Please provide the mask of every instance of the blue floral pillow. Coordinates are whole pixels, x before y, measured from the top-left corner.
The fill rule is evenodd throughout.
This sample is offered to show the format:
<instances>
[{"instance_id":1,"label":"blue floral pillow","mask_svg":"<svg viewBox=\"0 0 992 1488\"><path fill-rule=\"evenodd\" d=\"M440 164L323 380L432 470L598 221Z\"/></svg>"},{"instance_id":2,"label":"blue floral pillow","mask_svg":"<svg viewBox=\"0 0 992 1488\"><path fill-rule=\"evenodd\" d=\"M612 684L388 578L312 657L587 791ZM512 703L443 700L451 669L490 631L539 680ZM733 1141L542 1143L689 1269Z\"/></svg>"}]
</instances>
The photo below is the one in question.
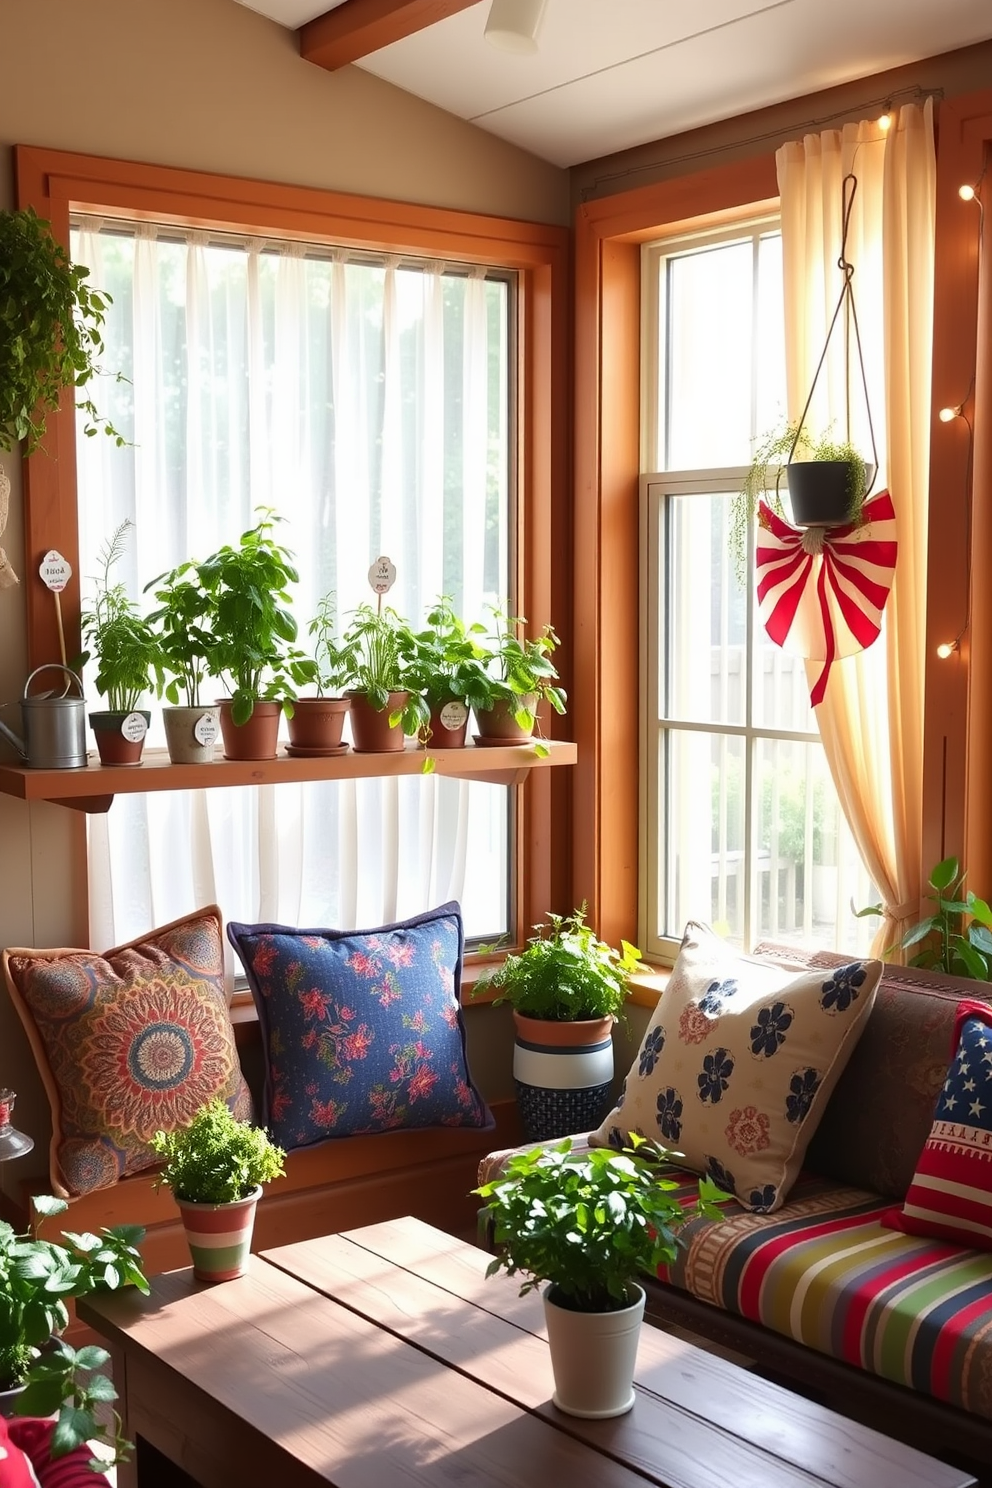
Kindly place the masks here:
<instances>
[{"instance_id":1,"label":"blue floral pillow","mask_svg":"<svg viewBox=\"0 0 992 1488\"><path fill-rule=\"evenodd\" d=\"M228 924L228 935L245 968L258 1013L266 1062L264 1121L282 1147L295 1148L342 1136L437 1126L491 1128L494 1118L470 1078L460 1003L463 932L459 906L452 902L406 921L369 931L302 930L279 925Z\"/></svg>"}]
</instances>

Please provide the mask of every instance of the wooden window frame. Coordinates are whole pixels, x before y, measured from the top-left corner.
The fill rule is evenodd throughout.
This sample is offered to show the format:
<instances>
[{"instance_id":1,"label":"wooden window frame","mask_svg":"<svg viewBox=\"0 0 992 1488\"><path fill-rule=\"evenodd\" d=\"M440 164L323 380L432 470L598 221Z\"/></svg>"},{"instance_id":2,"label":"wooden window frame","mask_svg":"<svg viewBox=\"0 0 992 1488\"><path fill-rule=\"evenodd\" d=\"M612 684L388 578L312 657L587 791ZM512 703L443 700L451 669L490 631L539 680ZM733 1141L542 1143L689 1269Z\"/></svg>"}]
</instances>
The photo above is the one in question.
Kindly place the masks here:
<instances>
[{"instance_id":1,"label":"wooden window frame","mask_svg":"<svg viewBox=\"0 0 992 1488\"><path fill-rule=\"evenodd\" d=\"M565 684L570 646L571 574L567 488L568 432L569 232L556 226L334 192L20 145L15 147L16 201L50 222L55 237L68 248L70 212L81 212L267 236L372 248L377 251L503 267L517 273L516 367L519 418L513 461L517 472L513 577L519 608L536 628L553 621L563 641ZM567 893L570 791L566 783L550 779L567 771L538 771L517 790L515 883L510 887L516 924L524 928L541 917ZM24 461L25 574L35 573L44 552L56 547L79 574L74 399L69 389L48 424L42 450ZM25 582L29 668L59 656L55 611L42 585ZM63 619L69 653L79 649L80 587L73 584L63 596ZM567 736L549 720L548 733Z\"/></svg>"}]
</instances>

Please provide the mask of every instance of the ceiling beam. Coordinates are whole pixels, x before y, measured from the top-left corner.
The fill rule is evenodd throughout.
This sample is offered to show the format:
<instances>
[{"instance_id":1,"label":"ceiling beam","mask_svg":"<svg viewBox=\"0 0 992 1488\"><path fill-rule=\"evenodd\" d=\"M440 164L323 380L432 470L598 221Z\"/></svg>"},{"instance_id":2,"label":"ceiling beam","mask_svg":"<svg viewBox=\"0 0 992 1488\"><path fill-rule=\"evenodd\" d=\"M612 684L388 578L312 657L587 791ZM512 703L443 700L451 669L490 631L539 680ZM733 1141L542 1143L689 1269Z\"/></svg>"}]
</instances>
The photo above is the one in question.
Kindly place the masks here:
<instances>
[{"instance_id":1,"label":"ceiling beam","mask_svg":"<svg viewBox=\"0 0 992 1488\"><path fill-rule=\"evenodd\" d=\"M331 71L357 60L467 8L480 0L345 0L338 7L314 18L297 30L302 58Z\"/></svg>"}]
</instances>

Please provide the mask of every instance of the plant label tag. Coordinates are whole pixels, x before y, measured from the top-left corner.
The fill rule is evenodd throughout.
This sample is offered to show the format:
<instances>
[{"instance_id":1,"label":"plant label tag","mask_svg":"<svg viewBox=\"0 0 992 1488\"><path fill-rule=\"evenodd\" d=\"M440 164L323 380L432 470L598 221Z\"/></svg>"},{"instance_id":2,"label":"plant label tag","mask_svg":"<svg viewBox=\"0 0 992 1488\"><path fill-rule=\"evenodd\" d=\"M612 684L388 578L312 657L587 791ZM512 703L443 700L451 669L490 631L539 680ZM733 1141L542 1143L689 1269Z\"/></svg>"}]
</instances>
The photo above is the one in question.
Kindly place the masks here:
<instances>
[{"instance_id":1,"label":"plant label tag","mask_svg":"<svg viewBox=\"0 0 992 1488\"><path fill-rule=\"evenodd\" d=\"M453 732L459 729L468 719L468 709L462 701L453 700L444 705L439 715L440 721L445 729Z\"/></svg>"},{"instance_id":2,"label":"plant label tag","mask_svg":"<svg viewBox=\"0 0 992 1488\"><path fill-rule=\"evenodd\" d=\"M72 575L72 569L67 560L56 550L50 550L45 555L39 568L39 574L46 586L53 592L59 592L64 589Z\"/></svg>"},{"instance_id":3,"label":"plant label tag","mask_svg":"<svg viewBox=\"0 0 992 1488\"><path fill-rule=\"evenodd\" d=\"M216 717L210 713L203 713L197 719L193 728L193 734L196 741L203 746L210 746L216 742L219 730Z\"/></svg>"},{"instance_id":4,"label":"plant label tag","mask_svg":"<svg viewBox=\"0 0 992 1488\"><path fill-rule=\"evenodd\" d=\"M129 742L137 743L144 739L147 731L147 722L140 712L130 712L123 720L121 726L121 733Z\"/></svg>"},{"instance_id":5,"label":"plant label tag","mask_svg":"<svg viewBox=\"0 0 992 1488\"><path fill-rule=\"evenodd\" d=\"M396 567L386 555L378 557L368 571L368 578L370 585L374 592L380 595L387 593L395 583L397 572Z\"/></svg>"}]
</instances>

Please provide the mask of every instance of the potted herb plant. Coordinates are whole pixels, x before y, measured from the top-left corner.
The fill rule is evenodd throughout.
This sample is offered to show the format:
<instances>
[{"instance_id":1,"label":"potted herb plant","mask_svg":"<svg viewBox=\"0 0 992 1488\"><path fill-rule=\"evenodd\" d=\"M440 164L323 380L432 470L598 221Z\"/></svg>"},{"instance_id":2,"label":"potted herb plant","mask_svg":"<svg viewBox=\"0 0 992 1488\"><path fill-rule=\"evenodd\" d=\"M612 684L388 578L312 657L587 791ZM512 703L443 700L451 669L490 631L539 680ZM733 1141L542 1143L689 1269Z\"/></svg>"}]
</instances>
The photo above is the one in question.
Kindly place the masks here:
<instances>
[{"instance_id":1,"label":"potted herb plant","mask_svg":"<svg viewBox=\"0 0 992 1488\"><path fill-rule=\"evenodd\" d=\"M163 708L163 719L170 758L173 763L207 763L213 760L215 742L219 731L219 706L204 706L200 699L200 688L205 676L213 638L207 626L210 605L208 595L196 577L196 565L190 560L146 584L145 592L152 591L161 606L148 616L148 622L156 630L162 674L159 679L159 697L164 694L170 706Z\"/></svg>"},{"instance_id":2,"label":"potted herb plant","mask_svg":"<svg viewBox=\"0 0 992 1488\"><path fill-rule=\"evenodd\" d=\"M350 675L351 648L339 640L335 596L330 592L322 597L307 630L314 639L313 656L291 663L291 672L298 685L313 684L316 689L316 697L294 696L292 716L288 720L290 741L287 752L294 755L335 755L347 749L347 744L342 744L343 725L352 700L342 695Z\"/></svg>"},{"instance_id":3,"label":"potted herb plant","mask_svg":"<svg viewBox=\"0 0 992 1488\"><path fill-rule=\"evenodd\" d=\"M158 641L148 619L139 614L123 583L111 583L111 570L122 556L130 521L122 522L101 553L102 572L98 578L92 607L82 609L81 630L86 649L81 658L84 665L95 652L97 667L95 683L98 693L106 699L107 709L89 712L89 720L95 736L102 764L140 764L151 712L137 706L154 679L161 679L161 656Z\"/></svg>"},{"instance_id":4,"label":"potted herb plant","mask_svg":"<svg viewBox=\"0 0 992 1488\"><path fill-rule=\"evenodd\" d=\"M992 910L986 900L963 888L966 876L956 856L949 856L934 866L928 878L934 910L908 929L896 945L888 948L883 954L888 957L896 948L914 951L908 965L987 982L992 980ZM882 916L884 909L880 903L857 911L857 917Z\"/></svg>"},{"instance_id":5,"label":"potted herb plant","mask_svg":"<svg viewBox=\"0 0 992 1488\"><path fill-rule=\"evenodd\" d=\"M421 733L422 742L434 748L459 748L464 747L470 708L476 703L483 707L490 694L486 667L487 651L477 638L485 635L485 627L479 622L468 625L457 615L449 597L441 596L426 616L425 627L414 633L412 659L408 674L414 687L426 701L429 712L429 723Z\"/></svg>"},{"instance_id":6,"label":"potted herb plant","mask_svg":"<svg viewBox=\"0 0 992 1488\"><path fill-rule=\"evenodd\" d=\"M391 752L403 749L405 735L416 736L429 722L429 710L423 697L412 687L411 668L415 647L413 635L406 621L390 607L375 608L364 602L354 610L342 639L347 653L352 739L357 752Z\"/></svg>"},{"instance_id":7,"label":"potted herb plant","mask_svg":"<svg viewBox=\"0 0 992 1488\"><path fill-rule=\"evenodd\" d=\"M516 1034L513 1069L525 1140L553 1138L596 1127L610 1107L613 1062L612 1026L622 1014L629 977L641 967L638 949L623 939L619 952L600 939L585 921L585 904L565 917L550 913L520 953L508 955L502 965L477 984L479 991L496 990L495 1003L508 1002L512 1007Z\"/></svg>"},{"instance_id":8,"label":"potted herb plant","mask_svg":"<svg viewBox=\"0 0 992 1488\"><path fill-rule=\"evenodd\" d=\"M716 1218L715 1201L724 1196L709 1177L699 1180L697 1204L684 1210L673 1195L678 1183L666 1174L666 1153L632 1133L630 1149L620 1152L604 1148L574 1151L570 1140L510 1156L498 1177L473 1191L486 1201L483 1212L490 1225L496 1255L486 1274L522 1275L521 1296L541 1286L555 1386L553 1404L570 1415L597 1418L618 1416L634 1406L633 1378L645 1293L637 1278L675 1260L679 1226L700 1213Z\"/></svg>"},{"instance_id":9,"label":"potted herb plant","mask_svg":"<svg viewBox=\"0 0 992 1488\"><path fill-rule=\"evenodd\" d=\"M104 1349L90 1346L75 1350L60 1337L70 1322L66 1302L95 1291L133 1285L146 1294L149 1289L137 1248L145 1232L138 1226L123 1226L100 1230L100 1235L63 1232L63 1244L16 1232L10 1224L0 1221L0 1390L6 1393L9 1414L59 1417L52 1437L52 1457L61 1456L94 1439L112 1446L115 1461L126 1460L130 1445L122 1439L120 1417L114 1412L108 1427L102 1407L117 1398L110 1380L99 1372L109 1357ZM33 1198L36 1215L54 1216L68 1209L65 1201L49 1197ZM108 1463L93 1462L101 1471Z\"/></svg>"},{"instance_id":10,"label":"potted herb plant","mask_svg":"<svg viewBox=\"0 0 992 1488\"><path fill-rule=\"evenodd\" d=\"M487 638L485 649L487 668L483 689L473 703L479 734L475 741L483 745L528 742L533 734L537 705L546 699L560 715L565 713L566 694L558 684L558 674L551 657L560 642L551 625L546 625L538 636L527 639L521 634L526 621L495 608L493 612L493 628Z\"/></svg>"},{"instance_id":11,"label":"potted herb plant","mask_svg":"<svg viewBox=\"0 0 992 1488\"><path fill-rule=\"evenodd\" d=\"M295 682L291 672L291 646L297 635L297 623L290 611L289 585L299 580L290 552L276 542L273 533L277 516L266 509L255 526L242 533L237 546L226 545L195 567L198 581L207 596L206 618L212 639L207 659L208 673L229 685L229 696L219 704L225 756L238 759L275 758L280 714L291 713Z\"/></svg>"},{"instance_id":12,"label":"potted herb plant","mask_svg":"<svg viewBox=\"0 0 992 1488\"><path fill-rule=\"evenodd\" d=\"M228 1280L243 1274L248 1262L256 1207L264 1183L283 1175L284 1151L272 1142L264 1130L235 1117L222 1099L216 1098L202 1107L187 1125L168 1132L159 1131L151 1138L151 1146L165 1161L157 1182L170 1188L180 1210L191 1253L194 1275L203 1280Z\"/></svg>"}]
</instances>

